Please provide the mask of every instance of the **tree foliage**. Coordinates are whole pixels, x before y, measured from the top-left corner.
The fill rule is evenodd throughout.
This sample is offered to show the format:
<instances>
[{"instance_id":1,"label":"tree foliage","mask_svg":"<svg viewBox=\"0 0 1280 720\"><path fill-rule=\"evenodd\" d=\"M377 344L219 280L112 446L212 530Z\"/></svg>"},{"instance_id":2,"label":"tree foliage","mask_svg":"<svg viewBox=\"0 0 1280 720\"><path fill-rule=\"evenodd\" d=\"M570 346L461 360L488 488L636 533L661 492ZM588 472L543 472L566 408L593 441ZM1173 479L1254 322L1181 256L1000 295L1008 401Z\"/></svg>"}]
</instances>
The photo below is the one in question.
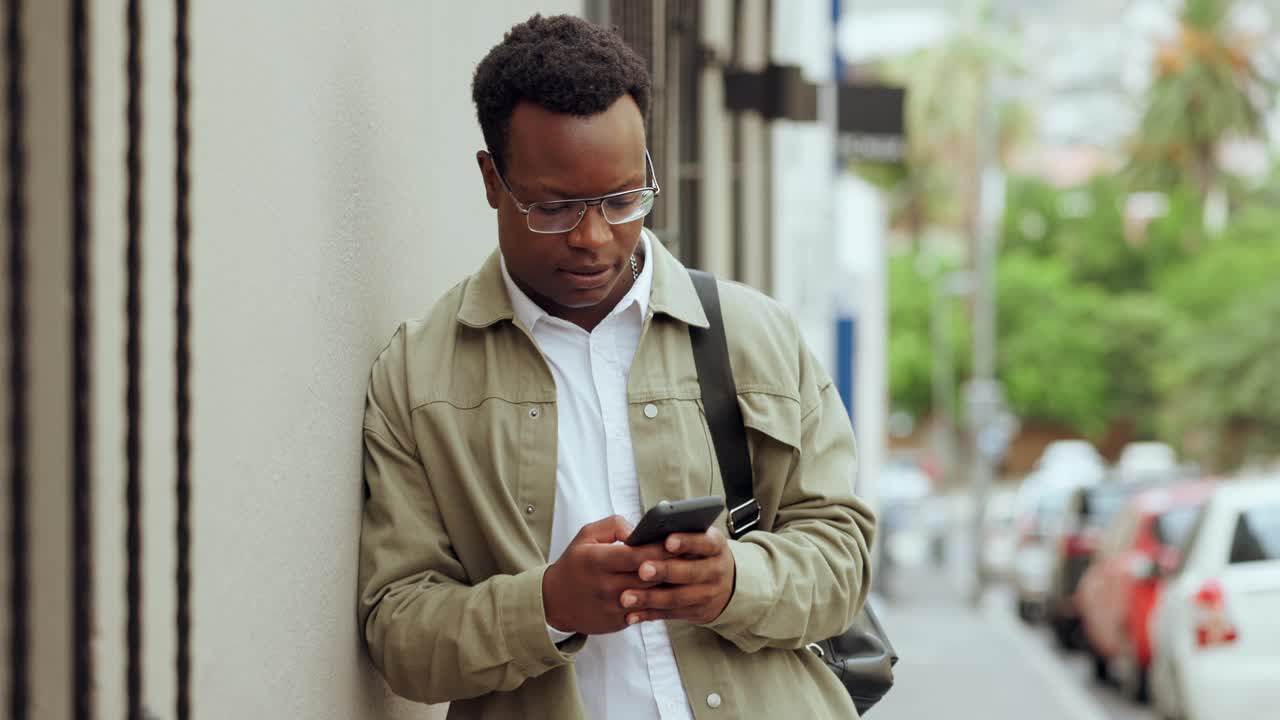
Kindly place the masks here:
<instances>
[{"instance_id":1,"label":"tree foliage","mask_svg":"<svg viewBox=\"0 0 1280 720\"><path fill-rule=\"evenodd\" d=\"M1165 439L1212 466L1234 466L1251 453L1280 454L1280 161L1268 182L1252 188L1220 171L1216 155L1221 142L1236 136L1263 137L1263 118L1275 90L1251 56L1249 41L1229 26L1228 0L1186 0L1177 35L1157 50L1155 78L1145 99L1144 115L1123 169L1066 189L1032 177L1011 177L1006 187L1005 213L998 229L997 294L997 367L1013 411L1025 420L1049 422L1095 438L1118 423L1134 428L1140 437ZM922 225L962 227L974 170L972 153L980 72L998 54L972 37L964 36L952 45L911 58L898 71L908 84L908 124L914 127L911 207ZM891 261L891 390L894 406L922 414L933 404L930 306L937 274L919 272L916 254ZM1204 224L1206 199L1215 188L1227 192L1231 211L1225 228L1209 232ZM968 308L953 300L955 356L962 364L969 359ZM1153 191L1161 211L1141 220L1132 211L1138 190Z\"/></svg>"}]
</instances>

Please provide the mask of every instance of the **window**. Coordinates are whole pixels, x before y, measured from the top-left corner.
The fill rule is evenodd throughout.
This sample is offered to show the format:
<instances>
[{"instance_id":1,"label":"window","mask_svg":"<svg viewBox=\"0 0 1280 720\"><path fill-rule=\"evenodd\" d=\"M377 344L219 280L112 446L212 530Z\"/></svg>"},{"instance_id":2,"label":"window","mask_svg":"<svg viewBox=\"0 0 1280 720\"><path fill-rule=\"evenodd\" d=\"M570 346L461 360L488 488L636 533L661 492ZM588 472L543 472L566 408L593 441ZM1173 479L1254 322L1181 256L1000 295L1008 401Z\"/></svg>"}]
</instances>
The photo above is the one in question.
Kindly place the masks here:
<instances>
[{"instance_id":1,"label":"window","mask_svg":"<svg viewBox=\"0 0 1280 720\"><path fill-rule=\"evenodd\" d=\"M1280 560L1280 504L1245 509L1238 518L1231 548L1230 563L1234 564L1274 560Z\"/></svg>"},{"instance_id":2,"label":"window","mask_svg":"<svg viewBox=\"0 0 1280 720\"><path fill-rule=\"evenodd\" d=\"M1198 513L1198 506L1188 506L1173 509L1161 514L1156 520L1153 527L1153 533L1157 541L1163 546L1180 547L1189 535Z\"/></svg>"},{"instance_id":3,"label":"window","mask_svg":"<svg viewBox=\"0 0 1280 720\"><path fill-rule=\"evenodd\" d=\"M1180 575L1186 566L1205 525L1205 518L1209 515L1204 506L1195 509L1195 517L1187 534L1181 546L1177 568L1173 571L1172 575Z\"/></svg>"},{"instance_id":4,"label":"window","mask_svg":"<svg viewBox=\"0 0 1280 720\"><path fill-rule=\"evenodd\" d=\"M1131 546L1141 517L1134 509L1129 508L1122 511L1105 533L1101 548L1101 553L1106 556L1114 555L1125 551Z\"/></svg>"}]
</instances>

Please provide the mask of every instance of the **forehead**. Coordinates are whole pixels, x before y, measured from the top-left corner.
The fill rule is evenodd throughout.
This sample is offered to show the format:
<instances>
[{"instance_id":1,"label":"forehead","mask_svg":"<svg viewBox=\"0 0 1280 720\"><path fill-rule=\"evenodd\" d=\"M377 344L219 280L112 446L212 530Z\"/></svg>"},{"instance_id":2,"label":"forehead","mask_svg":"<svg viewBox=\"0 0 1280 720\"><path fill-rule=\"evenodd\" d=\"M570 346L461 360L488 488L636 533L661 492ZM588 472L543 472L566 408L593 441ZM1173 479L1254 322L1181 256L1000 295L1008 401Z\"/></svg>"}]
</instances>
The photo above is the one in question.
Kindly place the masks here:
<instances>
[{"instance_id":1,"label":"forehead","mask_svg":"<svg viewBox=\"0 0 1280 720\"><path fill-rule=\"evenodd\" d=\"M507 152L508 173L522 185L538 188L580 192L585 195L608 192L639 176L642 180L645 169L645 134L642 114L629 95L625 95L604 112L589 116L578 116L552 112L531 103L519 104L512 116Z\"/></svg>"}]
</instances>

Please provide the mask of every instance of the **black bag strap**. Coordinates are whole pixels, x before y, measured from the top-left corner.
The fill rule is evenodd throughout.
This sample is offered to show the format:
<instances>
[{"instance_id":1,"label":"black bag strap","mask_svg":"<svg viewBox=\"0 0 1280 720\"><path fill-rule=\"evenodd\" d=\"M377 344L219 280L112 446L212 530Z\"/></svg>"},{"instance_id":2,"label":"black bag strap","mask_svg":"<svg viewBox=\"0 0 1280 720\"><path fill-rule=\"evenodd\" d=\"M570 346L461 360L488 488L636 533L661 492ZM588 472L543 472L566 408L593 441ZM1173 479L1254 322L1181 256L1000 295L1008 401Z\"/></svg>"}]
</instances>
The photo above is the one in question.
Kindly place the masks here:
<instances>
[{"instance_id":1,"label":"black bag strap","mask_svg":"<svg viewBox=\"0 0 1280 720\"><path fill-rule=\"evenodd\" d=\"M711 273L689 269L689 274L709 322L709 329L689 325L690 338L704 409L720 469L729 511L727 524L732 538L737 539L759 523L760 507L754 496L752 471L743 416L737 398L736 384L733 377L716 278Z\"/></svg>"}]
</instances>

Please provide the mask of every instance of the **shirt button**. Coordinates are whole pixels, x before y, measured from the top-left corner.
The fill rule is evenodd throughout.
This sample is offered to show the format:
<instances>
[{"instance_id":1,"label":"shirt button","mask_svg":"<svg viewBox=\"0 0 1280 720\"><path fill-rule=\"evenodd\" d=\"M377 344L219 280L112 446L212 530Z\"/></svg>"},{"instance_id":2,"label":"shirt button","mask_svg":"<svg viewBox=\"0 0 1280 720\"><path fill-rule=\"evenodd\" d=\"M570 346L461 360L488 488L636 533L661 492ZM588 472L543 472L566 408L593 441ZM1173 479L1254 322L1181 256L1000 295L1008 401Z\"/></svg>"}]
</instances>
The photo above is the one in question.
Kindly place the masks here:
<instances>
[{"instance_id":1,"label":"shirt button","mask_svg":"<svg viewBox=\"0 0 1280 720\"><path fill-rule=\"evenodd\" d=\"M720 695L716 693L712 693L707 696L707 704L710 708L715 709L719 708L722 703L722 699Z\"/></svg>"},{"instance_id":2,"label":"shirt button","mask_svg":"<svg viewBox=\"0 0 1280 720\"><path fill-rule=\"evenodd\" d=\"M527 514L532 515L535 511L535 506L531 504L525 508L526 515Z\"/></svg>"},{"instance_id":3,"label":"shirt button","mask_svg":"<svg viewBox=\"0 0 1280 720\"><path fill-rule=\"evenodd\" d=\"M541 413L537 407L534 407L529 410L529 417L533 419L537 419Z\"/></svg>"},{"instance_id":4,"label":"shirt button","mask_svg":"<svg viewBox=\"0 0 1280 720\"><path fill-rule=\"evenodd\" d=\"M655 418L658 414L658 409L654 404L650 403L645 406L643 411L645 416L650 419Z\"/></svg>"}]
</instances>

